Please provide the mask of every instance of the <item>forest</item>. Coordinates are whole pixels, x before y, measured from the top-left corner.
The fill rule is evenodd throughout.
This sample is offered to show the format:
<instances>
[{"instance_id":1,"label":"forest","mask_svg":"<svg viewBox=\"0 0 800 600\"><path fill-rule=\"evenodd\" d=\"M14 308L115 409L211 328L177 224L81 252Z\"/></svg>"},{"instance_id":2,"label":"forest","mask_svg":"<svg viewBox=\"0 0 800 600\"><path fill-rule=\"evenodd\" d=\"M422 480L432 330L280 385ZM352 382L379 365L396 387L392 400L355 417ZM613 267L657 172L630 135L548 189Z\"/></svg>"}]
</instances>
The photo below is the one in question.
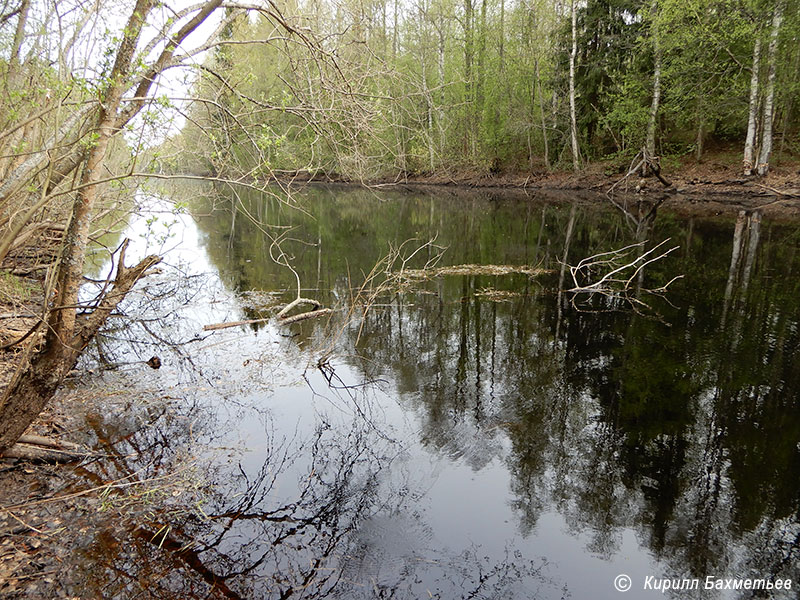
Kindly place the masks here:
<instances>
[{"instance_id":1,"label":"forest","mask_svg":"<svg viewBox=\"0 0 800 600\"><path fill-rule=\"evenodd\" d=\"M223 33L223 44L206 58L193 95L213 101L193 104L179 147L191 149L182 162L201 172L225 172L232 163L253 174L307 171L365 180L402 174L430 174L465 170L477 172L571 170L604 158L618 168L645 147L651 156L702 159L708 148L731 148L740 154L743 172L766 174L770 163L797 155L800 84L800 11L793 1L627 0L548 1L471 0L357 1L289 3L280 7L285 20L307 43L281 36L281 26L270 19L251 16L232 21ZM197 155L199 139L212 139L208 152Z\"/></svg>"},{"instance_id":2,"label":"forest","mask_svg":"<svg viewBox=\"0 0 800 600\"><path fill-rule=\"evenodd\" d=\"M800 0L166 0L0 0L0 597L219 598L618 598L615 576L696 578L754 573L762 581L800 581L800 385L797 380L800 162Z\"/></svg>"},{"instance_id":3,"label":"forest","mask_svg":"<svg viewBox=\"0 0 800 600\"><path fill-rule=\"evenodd\" d=\"M732 147L743 177L766 177L772 165L797 155L800 84L800 15L796 1L632 0L545 1L464 0L300 2L241 4L212 0L181 8L146 0L131 5L79 0L4 0L0 12L0 261L14 260L16 275L44 274L41 292L47 300L16 324L6 349L24 348L0 404L0 451L10 446L45 405L124 296L162 257L150 254L130 269L123 263L127 244L108 250L120 264L117 274L87 306L79 299L88 245L126 221L138 184L179 177L267 191L270 182L288 177L335 178L358 182L390 181L416 174L448 178L462 171L486 176L507 171L528 174L578 171L601 160L607 173L621 172L640 155L644 173L688 156L700 161L710 146ZM13 306L16 279L6 285Z\"/></svg>"}]
</instances>

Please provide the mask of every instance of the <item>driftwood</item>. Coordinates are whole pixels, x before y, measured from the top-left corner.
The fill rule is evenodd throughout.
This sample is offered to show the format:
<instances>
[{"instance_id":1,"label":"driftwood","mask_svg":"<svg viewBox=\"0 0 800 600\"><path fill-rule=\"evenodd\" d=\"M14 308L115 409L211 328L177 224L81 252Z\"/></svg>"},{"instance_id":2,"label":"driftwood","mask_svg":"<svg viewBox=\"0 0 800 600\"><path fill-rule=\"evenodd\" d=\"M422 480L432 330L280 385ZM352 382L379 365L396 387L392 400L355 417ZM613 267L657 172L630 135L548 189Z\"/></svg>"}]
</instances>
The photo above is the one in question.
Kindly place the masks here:
<instances>
[{"instance_id":1,"label":"driftwood","mask_svg":"<svg viewBox=\"0 0 800 600\"><path fill-rule=\"evenodd\" d=\"M319 309L321 306L321 304L315 300L298 297L293 301L286 305L277 315L278 319L284 319L289 312L294 308L301 305L309 305L313 306L313 310Z\"/></svg>"},{"instance_id":2,"label":"driftwood","mask_svg":"<svg viewBox=\"0 0 800 600\"><path fill-rule=\"evenodd\" d=\"M655 175L658 179L667 189L674 185L662 175L658 157L654 157L650 156L646 148L642 148L642 150L635 156L627 173L607 190L606 194L610 195L619 184L625 181L632 175L640 171L649 172ZM640 159L637 163L637 159Z\"/></svg>"},{"instance_id":3,"label":"driftwood","mask_svg":"<svg viewBox=\"0 0 800 600\"><path fill-rule=\"evenodd\" d=\"M315 300L298 297L293 301L286 305L277 315L278 324L286 325L332 313L333 311L328 308L321 308L321 304ZM204 331L211 331L258 323L263 323L271 320L271 317L263 318L219 323L206 325L203 327ZM286 315L294 308L302 305L311 305L313 309L291 316Z\"/></svg>"},{"instance_id":4,"label":"driftwood","mask_svg":"<svg viewBox=\"0 0 800 600\"><path fill-rule=\"evenodd\" d=\"M279 320L279 324L286 325L312 318L315 318L323 315L330 314L333 312L331 308L324 308L322 309L314 310L298 314L290 317L284 318Z\"/></svg>"},{"instance_id":5,"label":"driftwood","mask_svg":"<svg viewBox=\"0 0 800 600\"><path fill-rule=\"evenodd\" d=\"M597 254L580 261L577 266L568 266L575 286L567 291L572 294L571 303L576 310L582 310L579 306L578 297L585 294L590 297L596 294L603 296L613 302L624 302L638 314L647 314L661 320L660 316L642 299L643 294L664 297L670 285L684 276L680 275L674 277L664 285L653 289L643 287L642 282L643 271L646 266L667 256L679 247L677 246L664 250L664 246L670 239L666 239L649 250L644 251L646 240L620 249Z\"/></svg>"},{"instance_id":6,"label":"driftwood","mask_svg":"<svg viewBox=\"0 0 800 600\"><path fill-rule=\"evenodd\" d=\"M776 188L769 186L761 184L756 183L757 186L763 188L772 192L780 196L792 198L800 198L800 189L796 189L780 190Z\"/></svg>"},{"instance_id":7,"label":"driftwood","mask_svg":"<svg viewBox=\"0 0 800 600\"><path fill-rule=\"evenodd\" d=\"M17 443L3 452L2 458L13 459L22 459L34 462L53 463L67 463L82 460L92 455L77 444L36 435L27 434L20 437Z\"/></svg>"},{"instance_id":8,"label":"driftwood","mask_svg":"<svg viewBox=\"0 0 800 600\"><path fill-rule=\"evenodd\" d=\"M54 440L54 439L42 436L30 434L25 434L19 438L18 443L30 444L59 449L68 449L77 451L81 450L81 446L72 442L61 440Z\"/></svg>"},{"instance_id":9,"label":"driftwood","mask_svg":"<svg viewBox=\"0 0 800 600\"><path fill-rule=\"evenodd\" d=\"M600 293L612 297L626 293L630 288L633 281L646 266L667 256L680 246L675 246L665 250L661 248L670 240L668 238L647 251L643 251L639 254L634 254L637 249L643 249L647 241L635 243L620 249L601 253L583 259L575 266L568 266L575 286L567 292L578 293ZM647 290L653 293L663 293L671 283L684 276L680 275L675 277L666 284L655 290ZM607 271L592 281L591 275L593 271ZM581 279L588 280L581 284ZM629 259L633 253L633 260Z\"/></svg>"},{"instance_id":10,"label":"driftwood","mask_svg":"<svg viewBox=\"0 0 800 600\"><path fill-rule=\"evenodd\" d=\"M203 328L204 331L211 331L252 324L257 323L261 323L269 321L272 317L264 318L227 322L205 325Z\"/></svg>"},{"instance_id":11,"label":"driftwood","mask_svg":"<svg viewBox=\"0 0 800 600\"><path fill-rule=\"evenodd\" d=\"M462 264L442 267L430 267L422 269L404 269L398 272L399 277L406 280L422 280L436 277L447 276L469 276L473 275L502 276L512 274L524 274L532 277L547 273L547 270L528 266L529 265L488 265Z\"/></svg>"}]
</instances>

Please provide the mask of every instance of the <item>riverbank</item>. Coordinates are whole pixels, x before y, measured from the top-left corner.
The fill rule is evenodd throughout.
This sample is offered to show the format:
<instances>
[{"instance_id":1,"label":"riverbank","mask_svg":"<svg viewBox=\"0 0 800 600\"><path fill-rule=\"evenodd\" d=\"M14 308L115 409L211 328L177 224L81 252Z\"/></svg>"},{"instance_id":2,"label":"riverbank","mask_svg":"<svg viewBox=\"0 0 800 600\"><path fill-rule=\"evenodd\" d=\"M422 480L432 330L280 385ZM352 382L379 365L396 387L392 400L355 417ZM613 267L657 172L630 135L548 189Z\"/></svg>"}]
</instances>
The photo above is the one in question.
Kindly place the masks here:
<instances>
[{"instance_id":1,"label":"riverbank","mask_svg":"<svg viewBox=\"0 0 800 600\"><path fill-rule=\"evenodd\" d=\"M721 151L708 156L699 162L692 159L668 161L662 168L662 174L672 186L666 187L654 176L642 178L637 175L626 176L628 167L611 160L599 161L589 164L580 172L539 169L531 172L511 171L493 173L465 170L436 174L410 174L365 181L359 181L337 175L310 175L304 172L283 178L284 182L297 184L310 182L340 185L363 185L380 188L392 187L433 193L444 188L459 193L463 191L494 192L523 197L543 195L567 202L577 199L590 202L609 196L622 201L659 201L682 214L712 215L760 208L774 218L800 218L800 161L788 159L773 168L766 177L744 177L741 172L741 160L735 152Z\"/></svg>"}]
</instances>

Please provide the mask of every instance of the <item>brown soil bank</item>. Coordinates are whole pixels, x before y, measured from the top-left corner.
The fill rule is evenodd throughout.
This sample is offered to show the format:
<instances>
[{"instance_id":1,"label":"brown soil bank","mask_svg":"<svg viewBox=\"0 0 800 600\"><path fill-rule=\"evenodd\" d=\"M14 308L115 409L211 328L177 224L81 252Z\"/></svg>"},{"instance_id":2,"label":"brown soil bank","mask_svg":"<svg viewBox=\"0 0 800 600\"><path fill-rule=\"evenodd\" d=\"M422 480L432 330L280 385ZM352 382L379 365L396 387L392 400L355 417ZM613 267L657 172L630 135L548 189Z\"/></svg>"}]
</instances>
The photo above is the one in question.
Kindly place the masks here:
<instances>
[{"instance_id":1,"label":"brown soil bank","mask_svg":"<svg viewBox=\"0 0 800 600\"><path fill-rule=\"evenodd\" d=\"M484 173L466 171L428 175L408 175L367 182L357 182L337 176L311 178L299 176L292 181L318 181L347 184L360 183L380 187L397 187L429 192L444 187L479 190L489 192L502 190L504 195L545 196L553 199L593 201L600 195L608 195L619 201L660 200L671 209L681 213L711 215L760 208L772 218L800 219L800 160L785 160L773 168L766 177L743 177L740 157L733 152L719 152L700 162L694 161L679 163L672 161L662 166L662 174L672 185L668 188L654 176L641 178L637 175L625 177L628 166L610 161L593 162L579 173L555 171Z\"/></svg>"}]
</instances>

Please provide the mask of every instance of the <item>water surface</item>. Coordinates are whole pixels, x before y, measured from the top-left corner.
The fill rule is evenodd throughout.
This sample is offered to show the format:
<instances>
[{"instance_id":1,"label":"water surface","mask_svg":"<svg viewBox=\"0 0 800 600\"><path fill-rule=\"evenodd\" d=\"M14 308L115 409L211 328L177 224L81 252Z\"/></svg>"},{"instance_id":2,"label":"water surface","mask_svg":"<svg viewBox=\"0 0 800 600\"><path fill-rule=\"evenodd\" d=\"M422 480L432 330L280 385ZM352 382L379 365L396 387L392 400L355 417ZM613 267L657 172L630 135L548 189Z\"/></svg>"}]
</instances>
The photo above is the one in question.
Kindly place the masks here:
<instances>
[{"instance_id":1,"label":"water surface","mask_svg":"<svg viewBox=\"0 0 800 600\"><path fill-rule=\"evenodd\" d=\"M90 422L99 440L114 444L118 459L104 466L105 475L156 477L189 462L193 467L173 498L136 513L123 544L99 541L84 553L79 569L103 597L132 597L137 590L156 597L494 598L616 598L615 576L630 575L636 597L663 595L642 589L646 576L678 578L747 577L800 580L800 414L798 356L799 236L795 227L743 214L738 218L683 218L662 208L630 206L628 214L608 203L479 195L402 193L318 187L299 192L290 200L191 187L170 192L189 205L189 213L131 224L141 251L172 247L163 276L128 304L127 313L147 318L107 333L97 346L101 360L126 364L89 385L124 390L139 398ZM573 285L568 268L583 258L640 242L649 248L667 238L677 250L632 277L629 299L565 294ZM362 285L386 254L398 249L407 269L451 265L528 265L544 273L435 275L374 296ZM282 327L271 320L208 333L201 328L209 323L266 318L297 294L298 280L302 294L336 310L333 317ZM165 365L157 372L131 362L158 354ZM678 276L664 298L646 294ZM739 597L700 590L675 597ZM366 315L359 300L371 298Z\"/></svg>"}]
</instances>

